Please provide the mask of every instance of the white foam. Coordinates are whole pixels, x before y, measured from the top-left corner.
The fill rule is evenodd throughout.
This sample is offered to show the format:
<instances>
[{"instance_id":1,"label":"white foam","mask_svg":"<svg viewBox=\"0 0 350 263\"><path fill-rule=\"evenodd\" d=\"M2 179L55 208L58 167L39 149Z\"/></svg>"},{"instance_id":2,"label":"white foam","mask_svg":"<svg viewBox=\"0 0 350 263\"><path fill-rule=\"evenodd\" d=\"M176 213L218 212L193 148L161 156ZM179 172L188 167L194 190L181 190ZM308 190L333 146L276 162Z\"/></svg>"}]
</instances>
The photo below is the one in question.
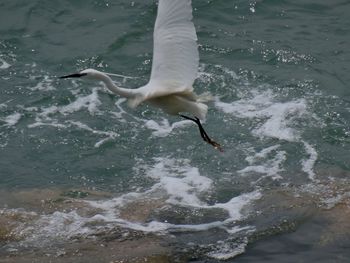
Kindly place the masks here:
<instances>
[{"instance_id":1,"label":"white foam","mask_svg":"<svg viewBox=\"0 0 350 263\"><path fill-rule=\"evenodd\" d=\"M47 107L42 107L39 109L35 108L31 109L36 112L35 123L27 125L30 128L41 126L52 126L61 128L65 128L68 126L60 122L52 116L58 113L64 115L68 115L81 110L85 108L88 109L89 113L92 115L100 114L100 110L98 108L101 104L101 103L98 97L97 88L94 88L91 94L84 96L77 97L76 100L67 105L59 106L54 105ZM24 110L30 110L29 108Z\"/></svg>"},{"instance_id":2,"label":"white foam","mask_svg":"<svg viewBox=\"0 0 350 263\"><path fill-rule=\"evenodd\" d=\"M29 128L33 128L43 126L50 126L58 128L68 128L74 126L80 129L88 131L94 134L106 137L101 139L95 143L94 147L99 147L105 143L114 139L120 135L113 131L103 131L94 129L83 123L78 121L68 120L63 121L59 121L55 115L60 114L66 116L83 109L87 109L91 115L101 114L101 113L98 107L101 105L98 95L98 88L94 88L91 94L84 96L78 96L74 101L69 104L61 106L57 106L55 105L47 107L43 107L39 109L34 107L30 108L25 108L26 111L31 111L36 113L35 118L35 122L28 125Z\"/></svg>"},{"instance_id":3,"label":"white foam","mask_svg":"<svg viewBox=\"0 0 350 263\"><path fill-rule=\"evenodd\" d=\"M96 143L95 143L94 147L98 148L106 142L113 140L117 137L119 137L119 134L111 131L105 132L107 131L102 131L94 129L83 123L78 121L69 121L67 122L81 129L86 130L94 134L103 135L103 136L107 136L106 138L102 139Z\"/></svg>"},{"instance_id":4,"label":"white foam","mask_svg":"<svg viewBox=\"0 0 350 263\"><path fill-rule=\"evenodd\" d=\"M1 120L5 122L5 126L9 126L7 127L13 126L17 124L21 118L22 115L21 114L16 112L17 113L14 113L6 117L1 119Z\"/></svg>"},{"instance_id":5,"label":"white foam","mask_svg":"<svg viewBox=\"0 0 350 263\"><path fill-rule=\"evenodd\" d=\"M51 120L50 114L51 115L52 115L60 111L58 106L50 106L45 108L44 107L40 108L41 112L37 114L36 118L40 120Z\"/></svg>"},{"instance_id":6,"label":"white foam","mask_svg":"<svg viewBox=\"0 0 350 263\"><path fill-rule=\"evenodd\" d=\"M185 232L204 231L222 226L224 224L221 222L217 221L209 223L197 224L196 225L192 224L173 224L164 222L154 221L150 221L152 222L142 224L124 221L123 222L125 227L135 230L146 232L164 232L162 233L171 232Z\"/></svg>"},{"instance_id":7,"label":"white foam","mask_svg":"<svg viewBox=\"0 0 350 263\"><path fill-rule=\"evenodd\" d=\"M91 94L84 96L77 97L77 99L69 104L68 105L60 106L50 106L46 108L41 108L41 113L38 114L39 117L48 120L52 119L48 116L58 113L65 115L67 115L81 110L85 108L88 109L89 113L93 115L100 113L100 112L97 107L101 105L101 103L98 97L97 88L94 88Z\"/></svg>"},{"instance_id":8,"label":"white foam","mask_svg":"<svg viewBox=\"0 0 350 263\"><path fill-rule=\"evenodd\" d=\"M86 107L91 115L99 114L101 112L97 109L101 104L101 103L98 97L97 88L92 89L92 93L86 96L78 97L76 100L69 104L65 106L60 107L59 110L60 113L65 115L66 114L75 112L80 110Z\"/></svg>"},{"instance_id":9,"label":"white foam","mask_svg":"<svg viewBox=\"0 0 350 263\"><path fill-rule=\"evenodd\" d=\"M92 201L82 200L78 210L67 212L57 211L51 214L37 215L32 221L19 225L16 231L21 236L26 238L18 245L36 246L40 247L49 242L78 238L87 238L99 233L108 233L109 228L114 230L117 226L139 231L164 234L171 233L204 231L217 228L225 230L229 236L239 232L248 233L255 230L251 226L238 226L238 220L244 219L248 214L241 211L253 201L262 197L258 190L232 197L229 201L222 203L208 204L201 196L211 191L214 186L212 180L200 174L198 168L191 166L189 160L169 158L155 158L152 165L140 162L135 170L136 174L143 171L142 175L155 181L153 185L147 189L139 189L135 192L130 192L112 199ZM220 209L227 212L226 218L214 219L210 222L194 224L176 224L155 219L151 221L141 222L129 221L121 217L119 212L129 204L146 201L153 198L159 202L164 202L164 208L170 205L175 209L179 207L188 207L189 214L183 217L191 217L196 216L190 212L198 208L207 210ZM238 251L243 251L246 244L245 240L234 245L230 242L219 243L214 247L209 246L208 257L220 259L227 259L239 254ZM96 214L88 216L93 210ZM90 213L84 212L85 208ZM78 211L82 211L81 215Z\"/></svg>"},{"instance_id":10,"label":"white foam","mask_svg":"<svg viewBox=\"0 0 350 263\"><path fill-rule=\"evenodd\" d=\"M12 66L4 60L5 59L0 58L0 69L6 69L10 67Z\"/></svg>"},{"instance_id":11,"label":"white foam","mask_svg":"<svg viewBox=\"0 0 350 263\"><path fill-rule=\"evenodd\" d=\"M308 143L304 141L302 141L303 144L306 152L309 156L309 159L302 160L302 170L306 173L308 174L310 180L315 180L315 173L313 169L318 157L317 151Z\"/></svg>"},{"instance_id":12,"label":"white foam","mask_svg":"<svg viewBox=\"0 0 350 263\"><path fill-rule=\"evenodd\" d=\"M259 152L254 154L254 155L246 157L246 159L245 159L248 163L252 165L254 163L259 160L267 158L270 153L276 150L281 146L279 145L275 145L268 147L264 149ZM253 150L252 148L251 150Z\"/></svg>"},{"instance_id":13,"label":"white foam","mask_svg":"<svg viewBox=\"0 0 350 263\"><path fill-rule=\"evenodd\" d=\"M259 120L258 126L252 130L253 135L260 137L267 137L290 141L297 141L300 136L296 129L291 127L294 119L306 114L306 101L303 99L295 100L287 102L274 102L274 96L271 90L269 90L262 92L252 91L253 97L246 99L245 98L231 103L225 103L217 99L215 105L226 113L233 114L240 118L253 118Z\"/></svg>"},{"instance_id":14,"label":"white foam","mask_svg":"<svg viewBox=\"0 0 350 263\"><path fill-rule=\"evenodd\" d=\"M49 91L56 90L56 88L52 85L53 81L50 77L46 75L43 80L37 83L36 86L28 88L31 90L34 91Z\"/></svg>"},{"instance_id":15,"label":"white foam","mask_svg":"<svg viewBox=\"0 0 350 263\"><path fill-rule=\"evenodd\" d=\"M226 225L233 222L245 218L241 210L253 201L262 197L259 191L255 191L248 193L244 193L238 196L232 198L227 202L210 205L201 199L201 195L212 190L213 182L210 178L200 175L198 168L191 166L189 160L183 159L177 160L170 158L155 158L155 164L151 166L139 164L140 170L145 171L144 175L152 179L156 180L155 184L149 189L142 192L132 192L110 200L102 201L88 201L91 206L96 207L105 211L104 215L111 221L117 222L125 227L148 232L167 231L200 231L221 226L229 232L236 230ZM129 203L151 198L164 199L164 205L169 204L182 207L206 209L210 210L219 208L228 212L228 217L222 221L215 221L203 224L191 225L177 225L164 222L153 221L148 223L129 222L118 218L118 210Z\"/></svg>"},{"instance_id":16,"label":"white foam","mask_svg":"<svg viewBox=\"0 0 350 263\"><path fill-rule=\"evenodd\" d=\"M258 182L259 181L267 177L269 177L274 180L278 180L283 178L278 174L285 169L283 169L283 164L286 159L286 151L276 151L281 145L275 145L266 148L257 153L256 153L251 156L249 156L245 159L250 165L237 172L242 175L247 175L256 173L261 174L265 174L265 176L259 178Z\"/></svg>"},{"instance_id":17,"label":"white foam","mask_svg":"<svg viewBox=\"0 0 350 263\"><path fill-rule=\"evenodd\" d=\"M168 120L164 118L163 118L161 122L159 123L153 120L148 120L145 122L145 126L149 129L153 130L152 135L158 137L165 137L169 135L174 129L184 127L188 125L190 121L187 121L187 120L175 122L170 125Z\"/></svg>"},{"instance_id":18,"label":"white foam","mask_svg":"<svg viewBox=\"0 0 350 263\"><path fill-rule=\"evenodd\" d=\"M227 226L231 223L244 218L244 216L241 211L245 207L253 201L261 198L260 192L254 191L250 193L246 193L233 198L225 203L218 203L213 205L209 205L202 202L198 206L198 200L194 199L194 204L189 204L186 202L182 203L178 200L175 201L175 204L188 207L207 209L221 208L228 211L229 217L222 221L216 221L200 224L173 224L166 222L153 221L145 223L143 222L132 222L118 218L118 209L130 202L141 201L150 197L149 196L160 190L157 186L143 193L129 193L123 196L104 201L86 201L92 206L105 211L100 218L106 222L113 222L121 226L132 229L146 232L185 231L203 231L219 227L224 229L231 234L244 230L251 229L251 227L247 227L237 228L237 226ZM167 201L173 202L171 198Z\"/></svg>"},{"instance_id":19,"label":"white foam","mask_svg":"<svg viewBox=\"0 0 350 263\"><path fill-rule=\"evenodd\" d=\"M67 128L68 126L64 124L59 123L55 120L51 122L47 123L48 122L43 122L38 119L37 119L35 123L31 124L28 125L28 128L34 128L44 126L49 126L57 128Z\"/></svg>"},{"instance_id":20,"label":"white foam","mask_svg":"<svg viewBox=\"0 0 350 263\"><path fill-rule=\"evenodd\" d=\"M119 111L118 112L114 112L114 111L109 112L112 116L116 117L119 121L123 122L127 122L126 121L123 116L125 114L129 114L123 109L122 104L123 103L127 101L127 99L125 98L122 98L118 99L115 103L115 104L117 107Z\"/></svg>"},{"instance_id":21,"label":"white foam","mask_svg":"<svg viewBox=\"0 0 350 263\"><path fill-rule=\"evenodd\" d=\"M226 203L217 203L211 207L222 208L228 211L230 216L230 218L228 219L235 221L239 220L243 218L243 214L241 212L244 207L253 201L261 198L261 193L258 191L252 191L254 192L246 193L242 194L233 198ZM207 206L208 208L211 206Z\"/></svg>"},{"instance_id":22,"label":"white foam","mask_svg":"<svg viewBox=\"0 0 350 263\"><path fill-rule=\"evenodd\" d=\"M254 118L259 116L259 112L265 108L270 106L273 104L272 101L274 96L271 90L267 90L262 92L256 90L252 90L251 93L253 97L251 98L243 98L237 101L230 103L226 103L221 101L217 97L215 103L216 107L222 110L223 112L233 114L240 118Z\"/></svg>"},{"instance_id":23,"label":"white foam","mask_svg":"<svg viewBox=\"0 0 350 263\"><path fill-rule=\"evenodd\" d=\"M230 242L218 241L215 249L214 250L207 253L207 256L218 260L227 260L235 257L245 252L245 249L248 243L248 238L245 237L243 240L238 240L240 241L236 243Z\"/></svg>"},{"instance_id":24,"label":"white foam","mask_svg":"<svg viewBox=\"0 0 350 263\"><path fill-rule=\"evenodd\" d=\"M306 104L304 99L283 103L276 103L266 108L258 113L258 116L263 118L267 116L268 120L264 124L254 130L253 133L259 137L268 137L277 138L282 140L293 141L297 141L300 136L296 129L288 127L292 122L293 118L297 117L306 112Z\"/></svg>"},{"instance_id":25,"label":"white foam","mask_svg":"<svg viewBox=\"0 0 350 263\"><path fill-rule=\"evenodd\" d=\"M38 223L42 227L38 232L37 229L35 235L48 235L48 237L57 236L70 237L79 234L89 233L89 229L87 227L83 227L87 220L82 217L75 211L70 211L72 212L66 213L57 211L50 215L45 215L41 217Z\"/></svg>"},{"instance_id":26,"label":"white foam","mask_svg":"<svg viewBox=\"0 0 350 263\"><path fill-rule=\"evenodd\" d=\"M80 236L91 233L91 229L85 226L88 222L87 218L81 217L76 211L64 212L57 211L51 214L38 216L38 219L28 225L28 224L19 225L15 230L17 234L26 238L19 242L23 245L30 244L30 246L40 247L44 245L49 241L58 240L65 240L71 238L75 236Z\"/></svg>"},{"instance_id":27,"label":"white foam","mask_svg":"<svg viewBox=\"0 0 350 263\"><path fill-rule=\"evenodd\" d=\"M200 175L198 168L189 165L190 160L178 160L167 158L155 158L156 164L146 172L146 176L159 180L159 182L152 187L164 189L169 197L168 201L169 203L185 205L200 206L203 204L198 197L199 193L210 190L212 184L212 180L204 176Z\"/></svg>"},{"instance_id":28,"label":"white foam","mask_svg":"<svg viewBox=\"0 0 350 263\"><path fill-rule=\"evenodd\" d=\"M9 103L15 99L11 99L9 100L8 100L2 103L0 103L0 110L8 107L8 103Z\"/></svg>"},{"instance_id":29,"label":"white foam","mask_svg":"<svg viewBox=\"0 0 350 263\"><path fill-rule=\"evenodd\" d=\"M317 158L317 151L308 143L302 140L301 132L296 126L300 120L305 121L305 118L316 120L319 118L307 110L308 105L306 99L299 99L283 102L279 102L272 90L266 88L262 91L255 89L242 94L242 98L231 103L226 103L217 98L215 103L216 107L226 113L235 115L235 117L246 119L253 119L255 124L251 131L253 135L261 139L268 138L275 138L296 143L302 142L305 150L309 158L301 161L302 165L302 170L307 173L310 180L314 180L315 174L313 169ZM264 174L275 179L281 179L278 173L282 171L282 165L286 158L286 152L278 152L274 158L270 160L265 158L265 163L260 163L253 160L264 157L256 154L247 158L249 166L239 171L243 176L251 173L257 173ZM267 148L267 153L275 148ZM262 151L260 154L264 154Z\"/></svg>"}]
</instances>

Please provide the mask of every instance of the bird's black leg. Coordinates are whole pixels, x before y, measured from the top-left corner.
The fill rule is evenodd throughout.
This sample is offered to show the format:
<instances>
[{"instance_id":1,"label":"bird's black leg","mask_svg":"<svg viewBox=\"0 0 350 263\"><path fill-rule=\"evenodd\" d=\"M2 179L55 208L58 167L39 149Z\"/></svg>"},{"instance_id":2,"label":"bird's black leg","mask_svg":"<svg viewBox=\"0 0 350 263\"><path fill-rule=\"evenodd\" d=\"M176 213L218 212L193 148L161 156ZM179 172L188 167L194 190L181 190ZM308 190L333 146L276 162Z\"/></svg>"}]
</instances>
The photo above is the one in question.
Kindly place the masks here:
<instances>
[{"instance_id":1,"label":"bird's black leg","mask_svg":"<svg viewBox=\"0 0 350 263\"><path fill-rule=\"evenodd\" d=\"M197 117L196 119L183 115L180 114L180 116L186 119L190 120L194 122L198 125L201 137L203 138L203 140L207 142L209 137L208 136L204 130L200 122L199 123L199 119Z\"/></svg>"},{"instance_id":2,"label":"bird's black leg","mask_svg":"<svg viewBox=\"0 0 350 263\"><path fill-rule=\"evenodd\" d=\"M200 133L201 136L204 141L210 144L215 148L222 152L223 152L221 145L211 139L206 132L203 127L200 121L197 117L193 118L180 114L180 116L186 119L190 120L194 122L198 125Z\"/></svg>"}]
</instances>

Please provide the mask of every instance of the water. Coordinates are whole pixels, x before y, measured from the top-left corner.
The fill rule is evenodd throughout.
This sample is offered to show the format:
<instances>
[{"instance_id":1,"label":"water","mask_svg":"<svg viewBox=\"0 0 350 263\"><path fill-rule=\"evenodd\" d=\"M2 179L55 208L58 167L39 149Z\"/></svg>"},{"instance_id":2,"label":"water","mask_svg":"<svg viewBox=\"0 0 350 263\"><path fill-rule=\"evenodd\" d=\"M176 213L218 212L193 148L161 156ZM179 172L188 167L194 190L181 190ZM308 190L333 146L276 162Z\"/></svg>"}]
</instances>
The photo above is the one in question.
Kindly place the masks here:
<instances>
[{"instance_id":1,"label":"water","mask_svg":"<svg viewBox=\"0 0 350 263\"><path fill-rule=\"evenodd\" d=\"M144 104L134 110L128 108L124 99L112 95L100 83L76 80L60 80L56 77L90 67L136 78L114 78L121 86L132 88L146 84L151 69L153 25L156 13L155 1L62 1L58 2L13 0L0 3L0 201L0 254L3 262L53 261L96 262L104 254L105 260L145 258L159 262L221 262L305 262L311 259L323 262L347 262L350 226L346 219L349 215L350 94L348 88L350 5L349 1L193 1L194 21L198 32L200 56L200 72L194 86L197 93L210 92L215 98L209 105L206 127L209 134L224 147L224 154L202 142L193 124L167 115ZM108 252L107 247L114 248L118 255Z\"/></svg>"}]
</instances>

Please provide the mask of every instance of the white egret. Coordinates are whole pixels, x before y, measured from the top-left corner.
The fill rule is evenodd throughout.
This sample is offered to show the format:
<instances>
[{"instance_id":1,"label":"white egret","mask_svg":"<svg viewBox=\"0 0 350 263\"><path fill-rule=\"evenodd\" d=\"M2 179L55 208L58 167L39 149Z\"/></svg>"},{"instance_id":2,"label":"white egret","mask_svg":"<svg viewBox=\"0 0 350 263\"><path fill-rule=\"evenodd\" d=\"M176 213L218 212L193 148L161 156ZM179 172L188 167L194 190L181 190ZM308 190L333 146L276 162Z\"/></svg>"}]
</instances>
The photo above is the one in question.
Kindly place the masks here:
<instances>
[{"instance_id":1,"label":"white egret","mask_svg":"<svg viewBox=\"0 0 350 263\"><path fill-rule=\"evenodd\" d=\"M66 78L84 77L101 81L105 83L106 87L114 93L128 99L129 106L134 107L143 102L147 102L155 106L160 108L165 112L172 115L177 115L194 122L198 125L202 139L216 148L221 151L221 145L210 139L204 130L199 119L205 119L208 106L201 102L198 97L194 92L192 86L197 76L199 60L196 31L192 19L192 13L191 0L159 0L157 16L154 28L153 53L152 67L150 80L146 85L136 89L127 89L116 86L108 74L92 69L86 69L77 73L61 77ZM193 114L194 118L183 115L182 113L188 113Z\"/></svg>"}]
</instances>

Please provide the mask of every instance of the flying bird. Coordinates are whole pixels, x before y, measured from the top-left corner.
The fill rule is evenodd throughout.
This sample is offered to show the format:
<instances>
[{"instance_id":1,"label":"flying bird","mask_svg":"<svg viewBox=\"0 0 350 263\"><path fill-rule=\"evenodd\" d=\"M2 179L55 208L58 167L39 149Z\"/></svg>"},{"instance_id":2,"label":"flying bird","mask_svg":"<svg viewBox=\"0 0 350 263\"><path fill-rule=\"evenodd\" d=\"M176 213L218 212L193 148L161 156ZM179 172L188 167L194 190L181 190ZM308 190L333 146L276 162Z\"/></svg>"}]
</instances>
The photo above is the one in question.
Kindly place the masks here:
<instances>
[{"instance_id":1,"label":"flying bird","mask_svg":"<svg viewBox=\"0 0 350 263\"><path fill-rule=\"evenodd\" d=\"M62 78L73 78L82 77L97 80L104 82L107 88L114 93L128 99L128 105L133 108L137 106L142 102L146 102L161 109L165 112L171 115L176 115L194 122L198 125L202 139L217 149L222 151L221 145L212 140L205 131L200 120L205 119L208 108L193 91L193 84L197 76L198 71L199 59L196 30L192 21L192 11L191 0L159 0L158 7L157 16L154 28L153 38L153 55L151 75L148 83L144 86L134 89L127 89L116 86L108 74L92 69L86 69L74 74L59 77ZM188 113L192 115L191 117L184 115L184 113Z\"/></svg>"}]
</instances>

